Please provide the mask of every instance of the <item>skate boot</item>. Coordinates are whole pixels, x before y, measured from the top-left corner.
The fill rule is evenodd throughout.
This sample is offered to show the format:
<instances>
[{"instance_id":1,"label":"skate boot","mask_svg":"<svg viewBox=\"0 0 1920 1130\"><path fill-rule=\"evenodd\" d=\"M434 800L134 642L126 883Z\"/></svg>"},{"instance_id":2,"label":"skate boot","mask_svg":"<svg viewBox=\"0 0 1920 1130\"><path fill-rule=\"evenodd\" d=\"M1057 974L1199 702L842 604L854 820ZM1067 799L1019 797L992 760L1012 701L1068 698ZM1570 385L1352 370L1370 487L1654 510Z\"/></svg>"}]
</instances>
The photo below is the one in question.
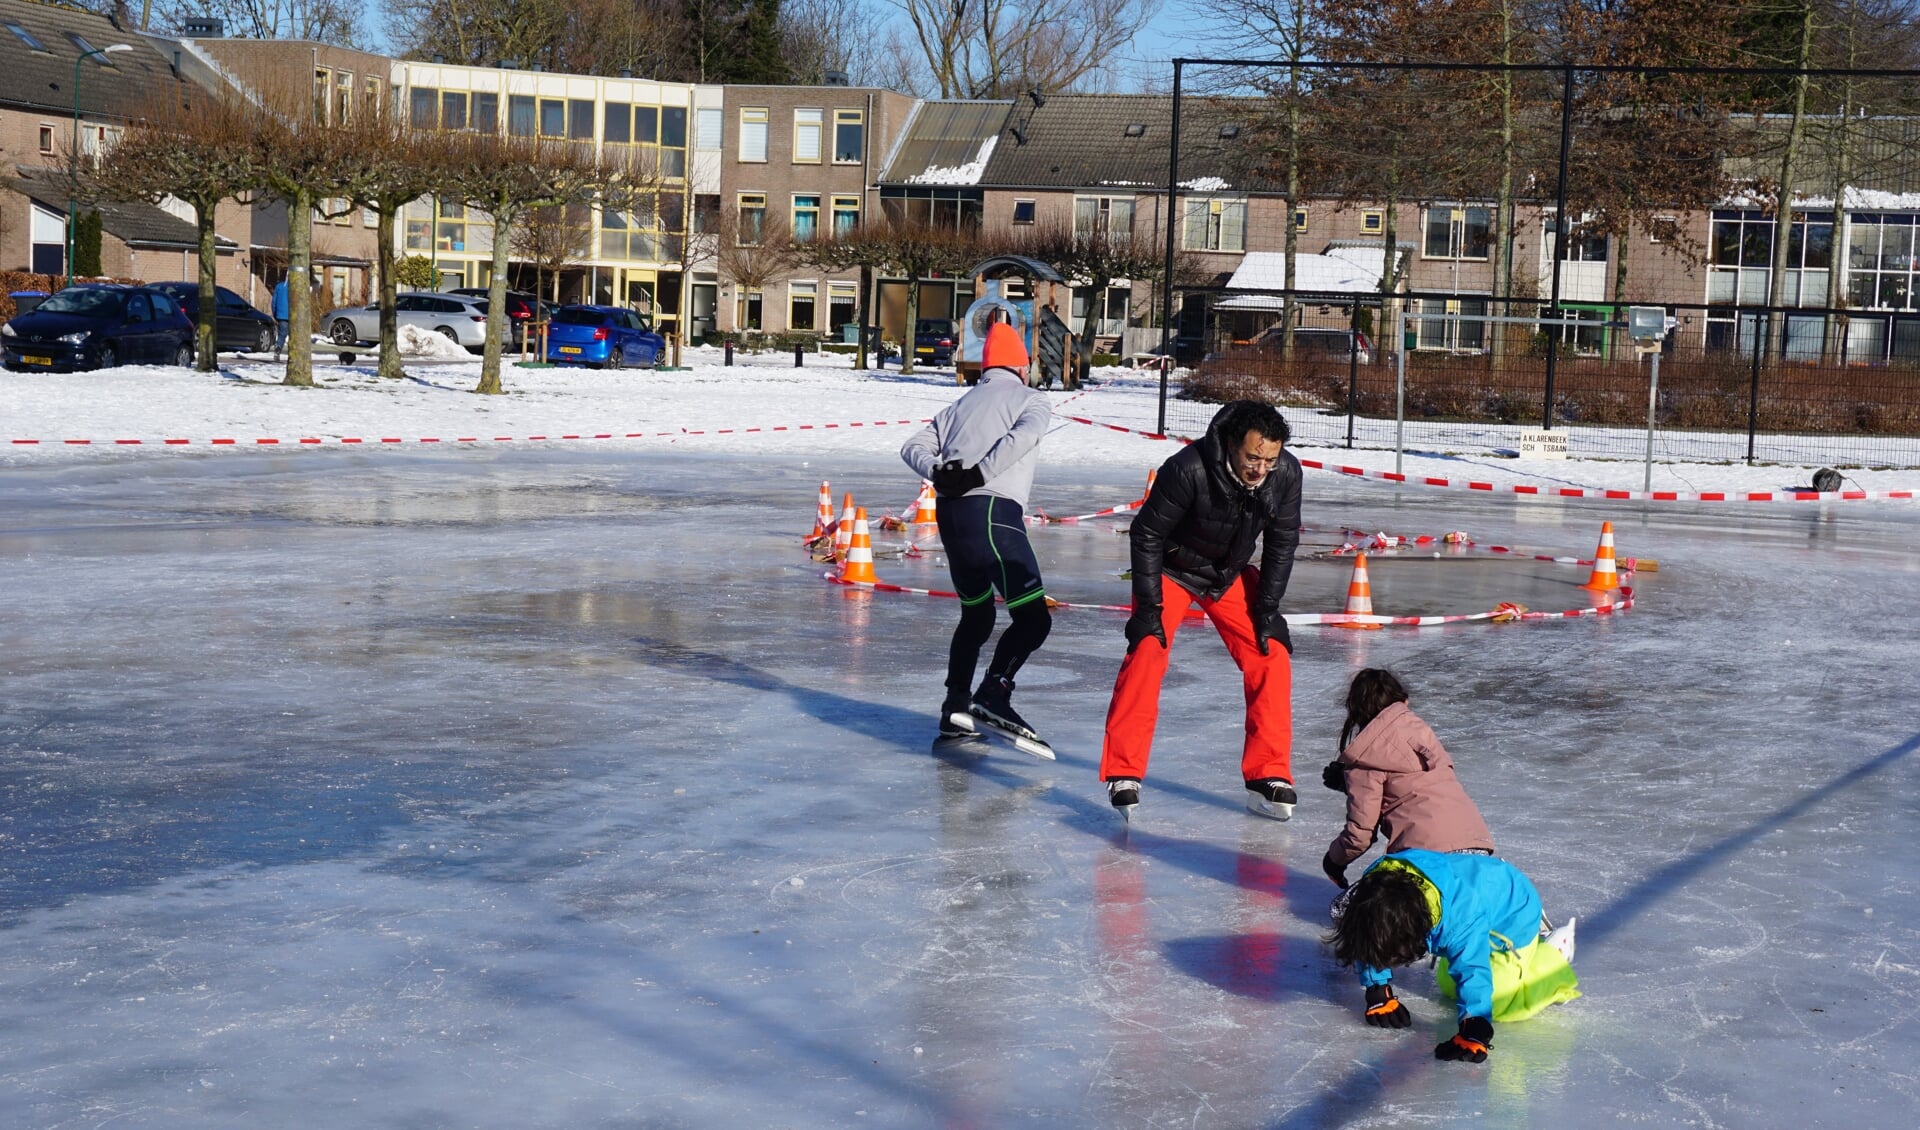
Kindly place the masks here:
<instances>
[{"instance_id":1,"label":"skate boot","mask_svg":"<svg viewBox=\"0 0 1920 1130\"><path fill-rule=\"evenodd\" d=\"M1566 923L1543 934L1541 941L1558 949L1569 964L1573 962L1576 946L1575 931L1577 918L1570 917Z\"/></svg>"},{"instance_id":2,"label":"skate boot","mask_svg":"<svg viewBox=\"0 0 1920 1130\"><path fill-rule=\"evenodd\" d=\"M1132 812L1139 802L1142 783L1136 779L1115 777L1107 781L1110 803L1122 816L1124 820L1130 821Z\"/></svg>"},{"instance_id":3,"label":"skate boot","mask_svg":"<svg viewBox=\"0 0 1920 1130\"><path fill-rule=\"evenodd\" d=\"M1291 783L1283 778L1265 778L1246 782L1246 787L1249 791L1247 806L1250 812L1281 821L1289 820L1297 800L1297 795Z\"/></svg>"},{"instance_id":4,"label":"skate boot","mask_svg":"<svg viewBox=\"0 0 1920 1130\"><path fill-rule=\"evenodd\" d=\"M1004 676L989 675L976 692L968 709L977 726L991 732L1021 751L1045 760L1055 760L1054 750L1011 708L1010 697L1015 684Z\"/></svg>"},{"instance_id":5,"label":"skate boot","mask_svg":"<svg viewBox=\"0 0 1920 1130\"><path fill-rule=\"evenodd\" d=\"M984 745L985 736L979 732L972 715L968 711L969 701L963 697L950 697L940 708L937 736L933 744L935 752L941 752L980 747Z\"/></svg>"}]
</instances>

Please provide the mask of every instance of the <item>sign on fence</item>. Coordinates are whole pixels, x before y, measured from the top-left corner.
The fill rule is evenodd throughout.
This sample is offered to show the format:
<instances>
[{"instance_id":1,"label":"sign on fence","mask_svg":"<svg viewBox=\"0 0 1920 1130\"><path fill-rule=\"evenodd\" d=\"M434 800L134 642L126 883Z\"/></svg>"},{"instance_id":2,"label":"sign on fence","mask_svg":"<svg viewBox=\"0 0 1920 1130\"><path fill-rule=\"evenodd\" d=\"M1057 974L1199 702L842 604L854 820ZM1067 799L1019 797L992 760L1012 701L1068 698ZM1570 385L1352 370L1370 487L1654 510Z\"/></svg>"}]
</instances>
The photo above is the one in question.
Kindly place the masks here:
<instances>
[{"instance_id":1,"label":"sign on fence","mask_svg":"<svg viewBox=\"0 0 1920 1130\"><path fill-rule=\"evenodd\" d=\"M1519 457L1523 459L1564 460L1568 458L1567 432L1558 430L1529 430L1520 432Z\"/></svg>"}]
</instances>

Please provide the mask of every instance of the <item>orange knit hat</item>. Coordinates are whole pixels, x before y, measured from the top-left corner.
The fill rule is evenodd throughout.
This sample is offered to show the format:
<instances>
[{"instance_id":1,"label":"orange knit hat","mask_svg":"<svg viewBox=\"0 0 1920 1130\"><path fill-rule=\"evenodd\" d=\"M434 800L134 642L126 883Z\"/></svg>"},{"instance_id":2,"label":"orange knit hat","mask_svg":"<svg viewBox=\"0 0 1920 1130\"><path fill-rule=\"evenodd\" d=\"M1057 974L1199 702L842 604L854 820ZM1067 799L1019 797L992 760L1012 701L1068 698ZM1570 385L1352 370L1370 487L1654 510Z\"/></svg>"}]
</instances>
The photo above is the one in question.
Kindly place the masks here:
<instances>
[{"instance_id":1,"label":"orange knit hat","mask_svg":"<svg viewBox=\"0 0 1920 1130\"><path fill-rule=\"evenodd\" d=\"M994 323L989 329L982 350L982 369L1007 368L1023 374L1029 363L1029 355L1018 331L1006 323Z\"/></svg>"}]
</instances>

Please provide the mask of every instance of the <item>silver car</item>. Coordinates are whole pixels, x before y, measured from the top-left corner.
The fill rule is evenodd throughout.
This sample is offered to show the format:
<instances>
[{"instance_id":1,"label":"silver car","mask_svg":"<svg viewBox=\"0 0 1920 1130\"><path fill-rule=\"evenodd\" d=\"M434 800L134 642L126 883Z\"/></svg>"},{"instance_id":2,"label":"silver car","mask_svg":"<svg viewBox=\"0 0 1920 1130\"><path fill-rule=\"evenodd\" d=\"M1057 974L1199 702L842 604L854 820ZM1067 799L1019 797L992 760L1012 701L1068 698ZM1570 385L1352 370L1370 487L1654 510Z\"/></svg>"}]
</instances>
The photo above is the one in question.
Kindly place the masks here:
<instances>
[{"instance_id":1,"label":"silver car","mask_svg":"<svg viewBox=\"0 0 1920 1130\"><path fill-rule=\"evenodd\" d=\"M406 292L396 296L396 312L399 323L437 332L470 349L482 348L485 340L488 308L486 300L464 295L433 292ZM336 345L356 345L377 342L379 333L379 306L378 302L363 306L345 307L328 312L324 321L329 339Z\"/></svg>"}]
</instances>

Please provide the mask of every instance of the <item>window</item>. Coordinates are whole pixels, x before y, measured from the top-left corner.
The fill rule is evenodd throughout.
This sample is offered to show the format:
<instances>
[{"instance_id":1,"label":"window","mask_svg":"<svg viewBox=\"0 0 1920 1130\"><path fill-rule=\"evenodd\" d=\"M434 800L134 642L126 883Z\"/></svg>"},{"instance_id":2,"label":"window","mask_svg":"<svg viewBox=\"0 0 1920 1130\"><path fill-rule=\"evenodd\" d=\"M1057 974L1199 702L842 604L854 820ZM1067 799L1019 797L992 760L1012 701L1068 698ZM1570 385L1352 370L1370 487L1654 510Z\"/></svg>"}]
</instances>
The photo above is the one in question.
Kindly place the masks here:
<instances>
[{"instance_id":1,"label":"window","mask_svg":"<svg viewBox=\"0 0 1920 1130\"><path fill-rule=\"evenodd\" d=\"M1436 205L1427 208L1423 257L1431 259L1487 259L1491 245L1490 209L1480 206Z\"/></svg>"},{"instance_id":2,"label":"window","mask_svg":"<svg viewBox=\"0 0 1920 1130\"><path fill-rule=\"evenodd\" d=\"M1014 204L1012 222L1018 225L1032 225L1035 221L1036 202L1032 200L1016 200Z\"/></svg>"},{"instance_id":3,"label":"window","mask_svg":"<svg viewBox=\"0 0 1920 1130\"><path fill-rule=\"evenodd\" d=\"M591 141L594 137L595 103L591 100L572 99L568 101L568 126L567 135L569 139Z\"/></svg>"},{"instance_id":4,"label":"window","mask_svg":"<svg viewBox=\"0 0 1920 1130\"><path fill-rule=\"evenodd\" d=\"M476 92L471 95L469 125L474 131L486 134L497 134L499 129L498 116L498 95L494 93L484 93Z\"/></svg>"},{"instance_id":5,"label":"window","mask_svg":"<svg viewBox=\"0 0 1920 1130\"><path fill-rule=\"evenodd\" d=\"M1544 220L1546 245L1557 249L1562 260L1568 262L1605 262L1608 258L1608 238L1604 232L1589 230L1577 230L1561 245L1560 234L1550 215ZM1766 226L1770 234L1771 227L1770 221ZM1765 236L1770 245L1770 235ZM1582 224L1589 217L1583 217Z\"/></svg>"},{"instance_id":6,"label":"window","mask_svg":"<svg viewBox=\"0 0 1920 1130\"><path fill-rule=\"evenodd\" d=\"M833 162L843 164L859 164L864 158L864 111L859 109L836 109L834 113L834 143Z\"/></svg>"},{"instance_id":7,"label":"window","mask_svg":"<svg viewBox=\"0 0 1920 1130\"><path fill-rule=\"evenodd\" d=\"M91 61L96 65L109 68L113 67L110 57L91 44L84 36L73 32L67 32L66 36L84 56L91 55Z\"/></svg>"},{"instance_id":8,"label":"window","mask_svg":"<svg viewBox=\"0 0 1920 1130\"><path fill-rule=\"evenodd\" d=\"M632 107L628 103L608 103L604 105L602 136L606 143L626 144L631 141Z\"/></svg>"},{"instance_id":9,"label":"window","mask_svg":"<svg viewBox=\"0 0 1920 1130\"><path fill-rule=\"evenodd\" d=\"M736 329L759 331L762 327L762 293L757 289L740 288L736 302Z\"/></svg>"},{"instance_id":10,"label":"window","mask_svg":"<svg viewBox=\"0 0 1920 1130\"><path fill-rule=\"evenodd\" d=\"M376 209L369 207L362 207L362 220L364 228L373 229L379 227L379 214Z\"/></svg>"},{"instance_id":11,"label":"window","mask_svg":"<svg viewBox=\"0 0 1920 1130\"><path fill-rule=\"evenodd\" d=\"M1679 238L1679 227L1677 217L1672 215L1656 215L1651 217L1647 225L1647 230L1650 244L1669 244L1677 242Z\"/></svg>"},{"instance_id":12,"label":"window","mask_svg":"<svg viewBox=\"0 0 1920 1130\"><path fill-rule=\"evenodd\" d=\"M718 150L722 148L723 113L721 109L717 108L701 108L696 111L696 148L703 150Z\"/></svg>"},{"instance_id":13,"label":"window","mask_svg":"<svg viewBox=\"0 0 1920 1130\"><path fill-rule=\"evenodd\" d=\"M414 87L409 89L410 111L409 122L414 129L434 129L437 125L437 115L439 103L439 92L436 88Z\"/></svg>"},{"instance_id":14,"label":"window","mask_svg":"<svg viewBox=\"0 0 1920 1130\"><path fill-rule=\"evenodd\" d=\"M793 163L819 163L821 159L821 146L824 127L824 111L819 109L795 109L794 114L794 134Z\"/></svg>"},{"instance_id":15,"label":"window","mask_svg":"<svg viewBox=\"0 0 1920 1130\"><path fill-rule=\"evenodd\" d=\"M1295 209L1293 222L1294 232L1304 232L1308 231L1308 212L1304 209Z\"/></svg>"},{"instance_id":16,"label":"window","mask_svg":"<svg viewBox=\"0 0 1920 1130\"><path fill-rule=\"evenodd\" d=\"M1487 300L1483 298L1470 299L1415 299L1415 312L1420 315L1417 325L1417 349L1476 351L1484 348L1486 324Z\"/></svg>"},{"instance_id":17,"label":"window","mask_svg":"<svg viewBox=\"0 0 1920 1130\"><path fill-rule=\"evenodd\" d=\"M795 195L793 199L793 210L791 228L793 238L798 241L810 241L818 236L821 198L817 195Z\"/></svg>"},{"instance_id":18,"label":"window","mask_svg":"<svg viewBox=\"0 0 1920 1130\"><path fill-rule=\"evenodd\" d=\"M508 101L508 133L513 136L531 137L536 134L536 109L535 100L532 96L520 95L510 95Z\"/></svg>"},{"instance_id":19,"label":"window","mask_svg":"<svg viewBox=\"0 0 1920 1130\"><path fill-rule=\"evenodd\" d=\"M27 29L18 23L9 22L5 26L31 50L50 54L50 50Z\"/></svg>"},{"instance_id":20,"label":"window","mask_svg":"<svg viewBox=\"0 0 1920 1130\"><path fill-rule=\"evenodd\" d=\"M1361 213L1361 230L1363 234L1375 235L1384 234L1384 212L1376 210L1366 210Z\"/></svg>"},{"instance_id":21,"label":"window","mask_svg":"<svg viewBox=\"0 0 1920 1130\"><path fill-rule=\"evenodd\" d=\"M41 124L38 128L38 141L39 151L44 154L51 154L54 150L54 132L53 127Z\"/></svg>"},{"instance_id":22,"label":"window","mask_svg":"<svg viewBox=\"0 0 1920 1130\"><path fill-rule=\"evenodd\" d=\"M686 174L687 112L686 107L662 107L660 111L660 170L663 176L671 178L684 178Z\"/></svg>"},{"instance_id":23,"label":"window","mask_svg":"<svg viewBox=\"0 0 1920 1130\"><path fill-rule=\"evenodd\" d=\"M435 229L436 250L461 252L466 250L466 217L463 205L448 201L440 201L438 219Z\"/></svg>"},{"instance_id":24,"label":"window","mask_svg":"<svg viewBox=\"0 0 1920 1130\"><path fill-rule=\"evenodd\" d=\"M339 71L335 76L334 102L335 122L344 123L351 121L353 74Z\"/></svg>"},{"instance_id":25,"label":"window","mask_svg":"<svg viewBox=\"0 0 1920 1130\"><path fill-rule=\"evenodd\" d=\"M1074 230L1076 239L1083 240L1102 238L1109 242L1127 241L1131 238L1134 204L1131 198L1081 197L1075 199Z\"/></svg>"},{"instance_id":26,"label":"window","mask_svg":"<svg viewBox=\"0 0 1920 1130\"><path fill-rule=\"evenodd\" d=\"M468 125L468 100L465 92L442 91L440 103L440 127L449 130L465 130Z\"/></svg>"},{"instance_id":27,"label":"window","mask_svg":"<svg viewBox=\"0 0 1920 1130\"><path fill-rule=\"evenodd\" d=\"M382 82L378 77L369 76L365 82L363 97L363 105L371 111L377 112L382 109Z\"/></svg>"},{"instance_id":28,"label":"window","mask_svg":"<svg viewBox=\"0 0 1920 1130\"><path fill-rule=\"evenodd\" d=\"M1246 204L1245 199L1189 198L1185 203L1184 242L1187 249L1238 252L1244 251Z\"/></svg>"},{"instance_id":29,"label":"window","mask_svg":"<svg viewBox=\"0 0 1920 1130\"><path fill-rule=\"evenodd\" d=\"M832 234L836 237L845 237L858 229L861 201L860 196L846 195L837 195L832 198Z\"/></svg>"},{"instance_id":30,"label":"window","mask_svg":"<svg viewBox=\"0 0 1920 1130\"><path fill-rule=\"evenodd\" d=\"M760 244L764 228L766 205L765 194L743 193L738 196L738 222L736 236L736 246L756 246Z\"/></svg>"},{"instance_id":31,"label":"window","mask_svg":"<svg viewBox=\"0 0 1920 1130\"><path fill-rule=\"evenodd\" d=\"M658 108L651 106L634 106L633 111L633 121L632 140L634 144L658 145Z\"/></svg>"},{"instance_id":32,"label":"window","mask_svg":"<svg viewBox=\"0 0 1920 1130\"><path fill-rule=\"evenodd\" d=\"M539 99L539 133L541 137L560 138L566 137L566 120L567 104L564 99Z\"/></svg>"},{"instance_id":33,"label":"window","mask_svg":"<svg viewBox=\"0 0 1920 1130\"><path fill-rule=\"evenodd\" d=\"M818 294L818 284L814 282L790 282L789 287L789 302L788 329L796 331L812 331L816 329L816 309Z\"/></svg>"},{"instance_id":34,"label":"window","mask_svg":"<svg viewBox=\"0 0 1920 1130\"><path fill-rule=\"evenodd\" d=\"M857 320L858 288L856 282L829 282L828 330L836 338L842 337L842 327L852 324Z\"/></svg>"},{"instance_id":35,"label":"window","mask_svg":"<svg viewBox=\"0 0 1920 1130\"><path fill-rule=\"evenodd\" d=\"M332 74L328 69L316 69L314 77L313 98L314 119L323 123L328 120L329 107L331 98ZM77 37L70 37L77 42L83 42Z\"/></svg>"},{"instance_id":36,"label":"window","mask_svg":"<svg viewBox=\"0 0 1920 1130\"><path fill-rule=\"evenodd\" d=\"M768 111L764 108L743 108L740 113L740 127L738 159L743 162L763 162L767 160L768 126Z\"/></svg>"},{"instance_id":37,"label":"window","mask_svg":"<svg viewBox=\"0 0 1920 1130\"><path fill-rule=\"evenodd\" d=\"M718 194L703 194L693 196L693 231L697 234L714 234L718 229L720 213L721 199Z\"/></svg>"},{"instance_id":38,"label":"window","mask_svg":"<svg viewBox=\"0 0 1920 1130\"><path fill-rule=\"evenodd\" d=\"M1768 301L1776 218L1757 211L1718 210L1713 212L1708 261L1708 302L1764 303ZM1860 213L1851 218L1848 253L1848 280L1852 305L1900 309L1909 305L1912 217ZM1789 229L1783 302L1790 305L1827 306L1829 270L1834 253L1832 213L1797 213Z\"/></svg>"}]
</instances>

